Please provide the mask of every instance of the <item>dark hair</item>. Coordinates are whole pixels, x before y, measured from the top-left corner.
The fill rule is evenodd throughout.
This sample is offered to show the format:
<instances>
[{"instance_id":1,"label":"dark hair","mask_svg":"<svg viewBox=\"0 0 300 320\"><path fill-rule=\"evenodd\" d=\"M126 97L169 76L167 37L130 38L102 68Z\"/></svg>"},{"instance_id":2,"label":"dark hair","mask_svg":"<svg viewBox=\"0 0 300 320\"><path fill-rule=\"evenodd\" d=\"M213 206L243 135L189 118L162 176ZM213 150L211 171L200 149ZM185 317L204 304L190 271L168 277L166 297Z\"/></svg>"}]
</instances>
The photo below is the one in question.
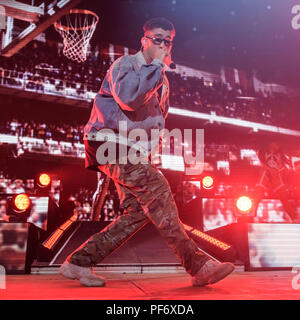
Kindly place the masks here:
<instances>
[{"instance_id":1,"label":"dark hair","mask_svg":"<svg viewBox=\"0 0 300 320\"><path fill-rule=\"evenodd\" d=\"M143 27L144 33L151 30L155 28L160 28L164 30L168 30L171 31L171 32L174 37L176 33L175 30L174 26L170 21L163 17L156 17L158 18L153 18L145 22Z\"/></svg>"}]
</instances>

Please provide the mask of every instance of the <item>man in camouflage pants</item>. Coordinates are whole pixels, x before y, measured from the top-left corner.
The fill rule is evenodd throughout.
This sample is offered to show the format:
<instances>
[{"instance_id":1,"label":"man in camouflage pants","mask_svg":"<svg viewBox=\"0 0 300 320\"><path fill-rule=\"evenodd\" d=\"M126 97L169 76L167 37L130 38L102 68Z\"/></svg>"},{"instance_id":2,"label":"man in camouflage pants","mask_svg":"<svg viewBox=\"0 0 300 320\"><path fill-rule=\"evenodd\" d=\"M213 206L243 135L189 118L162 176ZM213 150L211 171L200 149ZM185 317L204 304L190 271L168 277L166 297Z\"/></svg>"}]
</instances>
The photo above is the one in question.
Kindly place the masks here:
<instances>
[{"instance_id":1,"label":"man in camouflage pants","mask_svg":"<svg viewBox=\"0 0 300 320\"><path fill-rule=\"evenodd\" d=\"M90 269L119 247L135 233L151 220L161 235L174 250L187 272L191 275L193 285L200 286L216 282L222 279L232 272L234 268L232 264L216 262L203 253L187 235L179 219L177 208L167 181L159 170L148 161L133 162L120 160L120 155L116 155L117 161L102 162L103 158L99 159L99 148L102 144L93 137L101 135L101 129L112 129L105 137L111 142L110 134L117 134L117 139L112 142L119 145L123 143L118 130L118 121L126 121L128 129L141 128L149 133L151 129L162 129L169 107L169 87L165 72L165 66L171 64L171 54L172 42L175 32L174 25L164 18L155 18L146 22L144 26L144 36L141 40L142 48L137 54L124 56L115 61L109 70L96 97L89 121L85 127L86 167L93 170L100 170L114 181L121 203L125 210L124 214L100 232L94 235L80 248L72 254L60 268L60 273L67 278L78 279L84 286L105 286L104 279L94 274ZM149 144L145 147L145 157L151 154L151 148ZM127 146L131 143L137 141L127 141Z\"/></svg>"}]
</instances>

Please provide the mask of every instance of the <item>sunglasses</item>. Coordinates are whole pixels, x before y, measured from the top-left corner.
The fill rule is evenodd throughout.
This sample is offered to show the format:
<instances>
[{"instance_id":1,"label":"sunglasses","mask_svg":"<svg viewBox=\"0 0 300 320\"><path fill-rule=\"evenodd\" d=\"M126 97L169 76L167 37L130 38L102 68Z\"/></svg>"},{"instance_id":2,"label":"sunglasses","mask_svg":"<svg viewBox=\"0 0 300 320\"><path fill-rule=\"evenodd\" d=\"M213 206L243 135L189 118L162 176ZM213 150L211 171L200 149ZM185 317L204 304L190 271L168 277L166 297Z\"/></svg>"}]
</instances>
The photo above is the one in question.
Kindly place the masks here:
<instances>
[{"instance_id":1,"label":"sunglasses","mask_svg":"<svg viewBox=\"0 0 300 320\"><path fill-rule=\"evenodd\" d=\"M153 41L151 42L156 45L160 45L163 41L166 47L170 47L173 43L172 41L165 39L153 37L146 36L146 38L147 38Z\"/></svg>"}]
</instances>

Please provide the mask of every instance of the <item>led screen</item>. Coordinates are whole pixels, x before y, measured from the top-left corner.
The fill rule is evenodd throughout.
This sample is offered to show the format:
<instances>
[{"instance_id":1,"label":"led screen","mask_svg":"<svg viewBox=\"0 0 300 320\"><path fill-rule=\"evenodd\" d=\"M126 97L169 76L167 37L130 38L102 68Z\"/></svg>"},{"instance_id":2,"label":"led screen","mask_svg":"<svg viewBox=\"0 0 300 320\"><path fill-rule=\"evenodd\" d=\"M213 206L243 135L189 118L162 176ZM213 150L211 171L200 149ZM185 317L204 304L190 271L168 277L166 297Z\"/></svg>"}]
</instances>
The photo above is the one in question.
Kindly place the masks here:
<instances>
[{"instance_id":1,"label":"led screen","mask_svg":"<svg viewBox=\"0 0 300 320\"><path fill-rule=\"evenodd\" d=\"M300 245L300 224L289 224L256 223L248 225L249 256L250 268L288 268L300 265L300 253L299 249Z\"/></svg>"},{"instance_id":2,"label":"led screen","mask_svg":"<svg viewBox=\"0 0 300 320\"><path fill-rule=\"evenodd\" d=\"M6 270L14 271L17 270L24 270L25 268L26 251L27 243L28 225L25 223L10 223L0 222L0 265L5 267Z\"/></svg>"}]
</instances>

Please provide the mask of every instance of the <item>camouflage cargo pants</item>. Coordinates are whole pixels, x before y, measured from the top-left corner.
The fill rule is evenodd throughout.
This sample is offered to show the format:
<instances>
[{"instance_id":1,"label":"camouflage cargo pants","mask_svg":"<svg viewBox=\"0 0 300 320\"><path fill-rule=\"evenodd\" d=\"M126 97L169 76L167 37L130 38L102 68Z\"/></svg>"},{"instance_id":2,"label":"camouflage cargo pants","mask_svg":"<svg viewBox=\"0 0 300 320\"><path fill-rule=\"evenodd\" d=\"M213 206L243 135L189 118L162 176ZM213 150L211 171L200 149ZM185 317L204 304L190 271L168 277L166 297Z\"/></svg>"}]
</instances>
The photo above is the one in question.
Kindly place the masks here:
<instances>
[{"instance_id":1,"label":"camouflage cargo pants","mask_svg":"<svg viewBox=\"0 0 300 320\"><path fill-rule=\"evenodd\" d=\"M121 205L125 208L125 213L100 232L94 235L81 247L68 258L69 262L76 265L88 267L98 263L129 239L132 235L150 221L154 224L162 237L166 240L168 244L175 252L187 272L191 275L195 275L198 271L209 258L197 248L196 244L187 235L179 219L177 208L172 195L168 182L159 170L149 163L147 164L111 164L99 166L99 169L113 179L119 195Z\"/></svg>"}]
</instances>

